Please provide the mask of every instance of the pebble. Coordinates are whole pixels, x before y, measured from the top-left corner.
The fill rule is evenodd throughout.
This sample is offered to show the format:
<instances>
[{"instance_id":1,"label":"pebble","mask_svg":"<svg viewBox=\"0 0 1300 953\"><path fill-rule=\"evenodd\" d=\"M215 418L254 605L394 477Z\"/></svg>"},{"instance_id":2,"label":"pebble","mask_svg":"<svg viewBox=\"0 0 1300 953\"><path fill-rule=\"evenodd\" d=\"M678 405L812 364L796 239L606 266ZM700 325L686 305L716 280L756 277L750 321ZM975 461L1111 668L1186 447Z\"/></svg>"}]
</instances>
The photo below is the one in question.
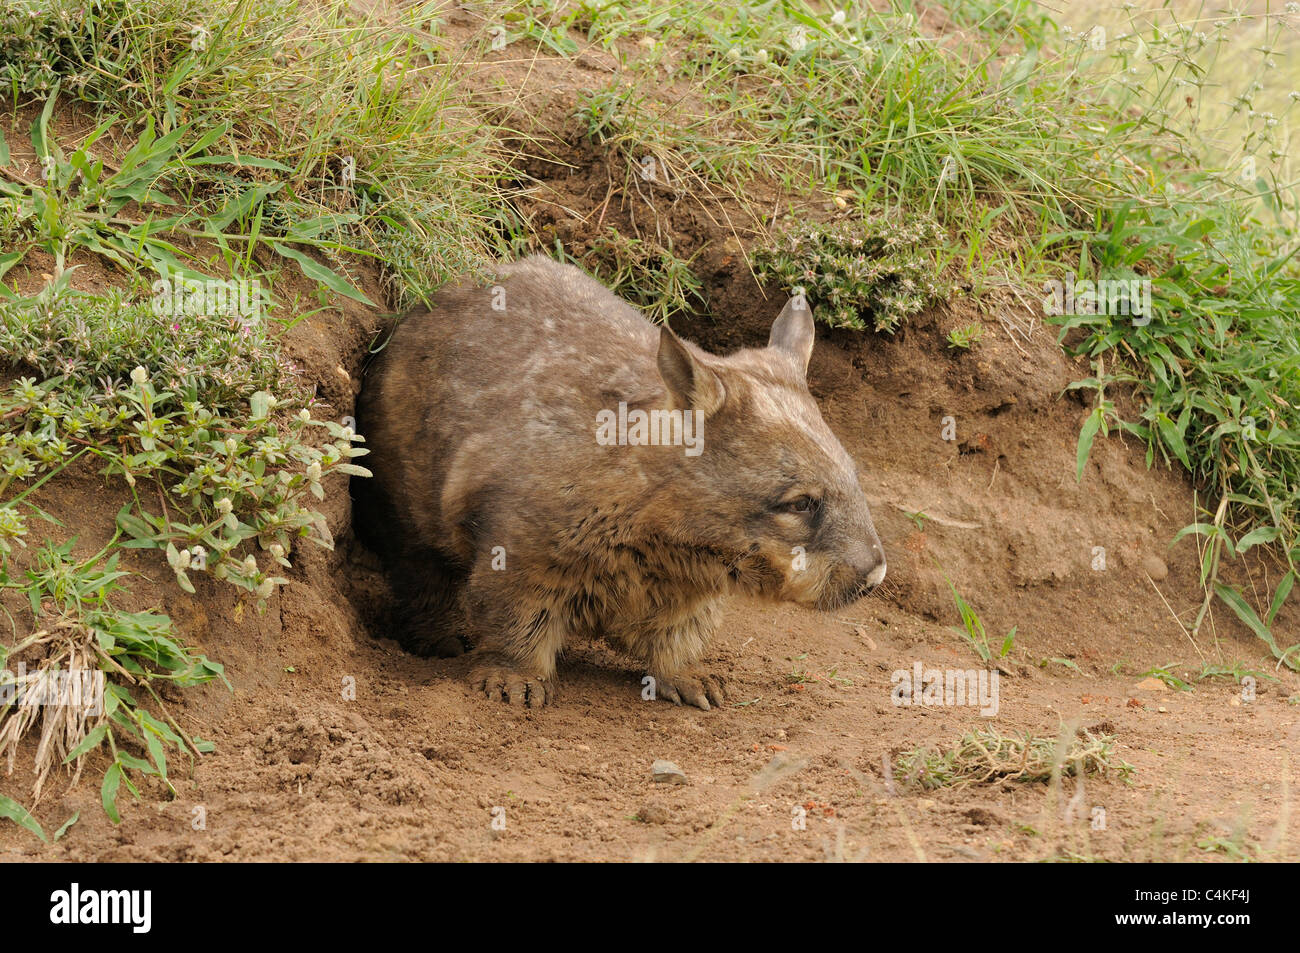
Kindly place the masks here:
<instances>
[{"instance_id":1,"label":"pebble","mask_svg":"<svg viewBox=\"0 0 1300 953\"><path fill-rule=\"evenodd\" d=\"M1142 557L1140 561L1140 566L1145 573L1153 580L1158 582L1165 580L1168 576L1168 569L1163 560L1154 555L1149 554Z\"/></svg>"},{"instance_id":2,"label":"pebble","mask_svg":"<svg viewBox=\"0 0 1300 953\"><path fill-rule=\"evenodd\" d=\"M652 774L655 781L661 783L685 784L687 780L685 773L673 762L661 758L652 763Z\"/></svg>"}]
</instances>

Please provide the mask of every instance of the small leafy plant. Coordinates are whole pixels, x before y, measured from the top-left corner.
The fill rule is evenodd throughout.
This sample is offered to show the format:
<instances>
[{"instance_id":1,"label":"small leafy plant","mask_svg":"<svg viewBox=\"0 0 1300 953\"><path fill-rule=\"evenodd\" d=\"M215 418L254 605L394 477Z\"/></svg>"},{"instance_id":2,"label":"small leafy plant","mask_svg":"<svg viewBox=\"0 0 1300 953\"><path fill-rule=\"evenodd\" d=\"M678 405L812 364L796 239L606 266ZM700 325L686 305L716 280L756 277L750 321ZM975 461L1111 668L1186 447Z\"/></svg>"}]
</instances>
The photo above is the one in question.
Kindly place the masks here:
<instances>
[{"instance_id":1,"label":"small leafy plant","mask_svg":"<svg viewBox=\"0 0 1300 953\"><path fill-rule=\"evenodd\" d=\"M756 274L761 281L775 280L794 293L801 288L818 317L832 327L863 329L870 325L879 331L893 331L909 317L946 296L947 288L934 277L936 269L934 249L942 234L936 222L920 217L904 222L885 216L871 216L798 227L784 232L754 254Z\"/></svg>"},{"instance_id":2,"label":"small leafy plant","mask_svg":"<svg viewBox=\"0 0 1300 953\"><path fill-rule=\"evenodd\" d=\"M961 595L952 582L945 574L945 578L962 619L963 629L952 627L953 631L963 638L983 661L988 662L992 661L992 651L984 624L977 613ZM1005 658L1013 649L1018 626L1013 626L1004 637L998 651L998 658Z\"/></svg>"},{"instance_id":3,"label":"small leafy plant","mask_svg":"<svg viewBox=\"0 0 1300 953\"><path fill-rule=\"evenodd\" d=\"M981 341L983 334L983 327L976 322L952 329L947 336L949 347L962 350L969 350Z\"/></svg>"}]
</instances>

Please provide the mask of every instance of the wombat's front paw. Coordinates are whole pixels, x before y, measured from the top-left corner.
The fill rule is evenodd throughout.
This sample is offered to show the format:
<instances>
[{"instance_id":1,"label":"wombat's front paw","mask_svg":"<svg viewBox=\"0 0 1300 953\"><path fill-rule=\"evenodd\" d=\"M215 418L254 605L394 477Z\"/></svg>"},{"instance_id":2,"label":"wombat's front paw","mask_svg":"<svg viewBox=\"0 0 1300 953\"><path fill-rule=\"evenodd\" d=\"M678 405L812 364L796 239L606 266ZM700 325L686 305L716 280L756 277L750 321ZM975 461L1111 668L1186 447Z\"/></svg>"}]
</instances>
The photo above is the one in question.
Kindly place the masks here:
<instances>
[{"instance_id":1,"label":"wombat's front paw","mask_svg":"<svg viewBox=\"0 0 1300 953\"><path fill-rule=\"evenodd\" d=\"M689 704L706 711L713 707L722 707L725 699L725 693L722 680L714 676L677 675L670 678L656 678L655 691L657 697L678 705Z\"/></svg>"},{"instance_id":2,"label":"wombat's front paw","mask_svg":"<svg viewBox=\"0 0 1300 953\"><path fill-rule=\"evenodd\" d=\"M538 709L556 697L554 682L523 673L505 664L492 664L478 667L471 673L471 686L483 692L493 701L507 701L513 706L524 706Z\"/></svg>"}]
</instances>

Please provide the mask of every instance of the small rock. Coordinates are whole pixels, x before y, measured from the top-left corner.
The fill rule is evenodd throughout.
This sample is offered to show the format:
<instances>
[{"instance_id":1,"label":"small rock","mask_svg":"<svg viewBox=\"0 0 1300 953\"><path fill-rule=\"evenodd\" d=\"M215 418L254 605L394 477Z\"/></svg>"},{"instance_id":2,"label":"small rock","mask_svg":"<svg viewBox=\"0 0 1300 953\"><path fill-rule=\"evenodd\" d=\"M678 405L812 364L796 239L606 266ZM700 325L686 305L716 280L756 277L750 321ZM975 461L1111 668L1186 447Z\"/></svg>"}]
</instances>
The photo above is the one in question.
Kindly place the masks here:
<instances>
[{"instance_id":1,"label":"small rock","mask_svg":"<svg viewBox=\"0 0 1300 953\"><path fill-rule=\"evenodd\" d=\"M686 784L687 780L685 773L675 763L660 758L652 763L652 774L655 781L661 783Z\"/></svg>"},{"instance_id":2,"label":"small rock","mask_svg":"<svg viewBox=\"0 0 1300 953\"><path fill-rule=\"evenodd\" d=\"M1158 582L1167 578L1168 574L1168 569L1164 561L1155 555L1148 554L1141 557L1139 565L1144 572L1153 580Z\"/></svg>"},{"instance_id":3,"label":"small rock","mask_svg":"<svg viewBox=\"0 0 1300 953\"><path fill-rule=\"evenodd\" d=\"M1164 682L1157 678L1153 677L1149 677L1138 683L1135 688L1140 690L1157 691L1168 691L1168 687Z\"/></svg>"}]
</instances>

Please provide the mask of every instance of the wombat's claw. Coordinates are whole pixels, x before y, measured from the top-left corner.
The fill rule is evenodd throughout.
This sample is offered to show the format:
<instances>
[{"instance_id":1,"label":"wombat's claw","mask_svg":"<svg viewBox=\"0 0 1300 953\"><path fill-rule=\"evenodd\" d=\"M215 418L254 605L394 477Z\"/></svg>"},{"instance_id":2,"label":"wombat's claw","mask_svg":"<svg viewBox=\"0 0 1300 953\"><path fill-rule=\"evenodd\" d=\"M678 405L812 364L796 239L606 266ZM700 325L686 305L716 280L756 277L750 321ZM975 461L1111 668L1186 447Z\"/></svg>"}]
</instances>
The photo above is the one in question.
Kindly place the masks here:
<instances>
[{"instance_id":1,"label":"wombat's claw","mask_svg":"<svg viewBox=\"0 0 1300 953\"><path fill-rule=\"evenodd\" d=\"M675 676L671 680L659 679L656 684L656 696L677 705L688 704L707 711L714 707L722 708L725 698L725 693L721 680L712 676Z\"/></svg>"},{"instance_id":2,"label":"wombat's claw","mask_svg":"<svg viewBox=\"0 0 1300 953\"><path fill-rule=\"evenodd\" d=\"M473 687L485 693L489 699L496 701L508 701L510 705L540 708L555 697L554 684L506 667L493 667L476 670L471 677Z\"/></svg>"}]
</instances>

